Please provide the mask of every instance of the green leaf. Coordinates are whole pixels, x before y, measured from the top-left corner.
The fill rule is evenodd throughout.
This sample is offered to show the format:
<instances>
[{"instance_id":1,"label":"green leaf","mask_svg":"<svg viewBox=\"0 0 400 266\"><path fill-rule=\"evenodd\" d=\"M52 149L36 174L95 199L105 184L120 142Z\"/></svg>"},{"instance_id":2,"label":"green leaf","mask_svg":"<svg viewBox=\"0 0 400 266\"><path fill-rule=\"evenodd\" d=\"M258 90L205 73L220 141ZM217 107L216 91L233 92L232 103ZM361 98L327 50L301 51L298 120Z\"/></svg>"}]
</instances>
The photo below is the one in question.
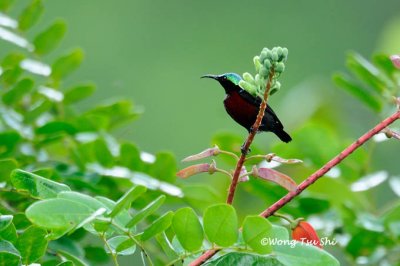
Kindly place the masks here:
<instances>
[{"instance_id":1,"label":"green leaf","mask_svg":"<svg viewBox=\"0 0 400 266\"><path fill-rule=\"evenodd\" d=\"M58 46L62 39L66 31L66 23L62 20L56 20L51 26L44 31L37 35L33 42L33 43L35 47L35 53L42 55L46 54L50 52Z\"/></svg>"},{"instance_id":2,"label":"green leaf","mask_svg":"<svg viewBox=\"0 0 400 266\"><path fill-rule=\"evenodd\" d=\"M124 209L122 209L113 219L115 223L119 225L121 227L125 227L125 226L129 221L131 218L130 214L129 214L128 210ZM110 211L114 209L116 205L117 204L113 201L109 199L104 197L96 196L95 199L99 201L106 206L107 210ZM99 227L105 227L103 226L99 225L101 226Z\"/></svg>"},{"instance_id":3,"label":"green leaf","mask_svg":"<svg viewBox=\"0 0 400 266\"><path fill-rule=\"evenodd\" d=\"M107 208L105 204L104 204L95 198L92 197L85 194L73 191L62 191L64 192L60 192L57 196L57 198L65 199L77 202L78 203L86 205L89 208L93 211L95 211L101 208Z\"/></svg>"},{"instance_id":4,"label":"green leaf","mask_svg":"<svg viewBox=\"0 0 400 266\"><path fill-rule=\"evenodd\" d=\"M33 88L34 84L33 80L28 78L27 78L20 80L15 86L4 94L2 99L5 105L12 105L16 103L21 100L24 96L24 95L29 93Z\"/></svg>"},{"instance_id":5,"label":"green leaf","mask_svg":"<svg viewBox=\"0 0 400 266\"><path fill-rule=\"evenodd\" d=\"M109 215L110 217L114 217L121 211L128 206L142 194L147 191L146 187L139 185L137 185L133 187L122 196L117 202L111 213Z\"/></svg>"},{"instance_id":6,"label":"green leaf","mask_svg":"<svg viewBox=\"0 0 400 266\"><path fill-rule=\"evenodd\" d=\"M204 234L203 229L194 210L188 207L182 208L175 212L172 222L172 227L179 241L184 249L188 251L196 251L200 249L204 238Z\"/></svg>"},{"instance_id":7,"label":"green leaf","mask_svg":"<svg viewBox=\"0 0 400 266\"><path fill-rule=\"evenodd\" d=\"M166 152L161 152L157 154L156 155L156 160L150 169L151 169L150 174L150 175L155 177L160 180L173 183L176 179L176 174L177 170L175 157L170 153Z\"/></svg>"},{"instance_id":8,"label":"green leaf","mask_svg":"<svg viewBox=\"0 0 400 266\"><path fill-rule=\"evenodd\" d=\"M390 77L397 71L395 67L389 57L385 54L376 54L378 55L374 55L373 60L374 63L383 71Z\"/></svg>"},{"instance_id":9,"label":"green leaf","mask_svg":"<svg viewBox=\"0 0 400 266\"><path fill-rule=\"evenodd\" d=\"M381 111L383 107L383 104L380 98L376 97L370 92L362 88L352 81L342 75L338 74L337 74L333 76L333 78L334 82L340 87L347 91L354 96L360 100L372 109L377 112Z\"/></svg>"},{"instance_id":10,"label":"green leaf","mask_svg":"<svg viewBox=\"0 0 400 266\"><path fill-rule=\"evenodd\" d=\"M296 264L291 264L289 265L283 264L276 259L275 256L261 256L253 254L241 253L235 252L231 252L213 260L203 265L205 266L214 266L237 265L251 265L274 266L285 266L298 265ZM308 265L313 265L312 263Z\"/></svg>"},{"instance_id":11,"label":"green leaf","mask_svg":"<svg viewBox=\"0 0 400 266\"><path fill-rule=\"evenodd\" d=\"M113 253L116 254L125 256L134 254L134 253L136 249L136 245L132 245L126 249L121 250L119 251L117 250L120 245L126 243L127 240L130 241L132 240L127 236L117 236L107 240L108 245L111 247ZM105 248L107 252L109 252L108 248ZM124 244L121 248L125 248Z\"/></svg>"},{"instance_id":12,"label":"green leaf","mask_svg":"<svg viewBox=\"0 0 400 266\"><path fill-rule=\"evenodd\" d=\"M367 60L359 54L354 52L348 54L347 59L347 66L358 78L371 86L371 88L375 90L379 94L384 92L386 86L383 80L381 80L380 73L378 69L372 64Z\"/></svg>"},{"instance_id":13,"label":"green leaf","mask_svg":"<svg viewBox=\"0 0 400 266\"><path fill-rule=\"evenodd\" d=\"M4 155L3 156L10 154L15 148L19 141L20 141L21 137L17 132L13 131L4 131L0 133L0 155Z\"/></svg>"},{"instance_id":14,"label":"green leaf","mask_svg":"<svg viewBox=\"0 0 400 266\"><path fill-rule=\"evenodd\" d=\"M8 226L4 228L0 231L0 239L3 239L8 241L14 244L16 243L17 239L17 234L15 225L12 223L10 223L9 226Z\"/></svg>"},{"instance_id":15,"label":"green leaf","mask_svg":"<svg viewBox=\"0 0 400 266\"><path fill-rule=\"evenodd\" d=\"M126 225L127 228L130 228L134 226L139 222L144 219L148 216L155 212L158 208L159 209L164 202L166 197L165 195L160 195L160 196L143 208L133 216L133 217Z\"/></svg>"},{"instance_id":16,"label":"green leaf","mask_svg":"<svg viewBox=\"0 0 400 266\"><path fill-rule=\"evenodd\" d=\"M285 227L272 224L272 227L270 232L269 233L269 238L279 240L289 240L289 233L287 229Z\"/></svg>"},{"instance_id":17,"label":"green leaf","mask_svg":"<svg viewBox=\"0 0 400 266\"><path fill-rule=\"evenodd\" d=\"M2 159L4 160L0 160L0 182L7 181L9 180L10 175L13 170L17 168L17 162L13 159Z\"/></svg>"},{"instance_id":18,"label":"green leaf","mask_svg":"<svg viewBox=\"0 0 400 266\"><path fill-rule=\"evenodd\" d=\"M1 232L9 227L12 222L13 218L13 216L11 215L0 215L0 232Z\"/></svg>"},{"instance_id":19,"label":"green leaf","mask_svg":"<svg viewBox=\"0 0 400 266\"><path fill-rule=\"evenodd\" d=\"M327 200L323 198L317 197L306 197L302 196L304 197L299 197L298 201L299 205L298 207L303 213L312 214L321 213L330 209L330 202Z\"/></svg>"},{"instance_id":20,"label":"green leaf","mask_svg":"<svg viewBox=\"0 0 400 266\"><path fill-rule=\"evenodd\" d=\"M245 243L251 247L255 251L261 254L266 254L271 253L272 249L271 245L264 240L270 237L270 233L272 228L272 224L264 218L259 216L247 216L244 221L243 226L243 230L242 232Z\"/></svg>"},{"instance_id":21,"label":"green leaf","mask_svg":"<svg viewBox=\"0 0 400 266\"><path fill-rule=\"evenodd\" d=\"M94 142L94 153L97 161L102 165L106 167L112 167L114 164L114 158L109 149L104 139L96 139Z\"/></svg>"},{"instance_id":22,"label":"green leaf","mask_svg":"<svg viewBox=\"0 0 400 266\"><path fill-rule=\"evenodd\" d=\"M58 198L54 198L36 202L29 206L26 211L26 215L29 220L34 224L40 227L62 231L66 233L67 232L89 217L93 212L93 210L85 205L77 202L66 199Z\"/></svg>"},{"instance_id":23,"label":"green leaf","mask_svg":"<svg viewBox=\"0 0 400 266\"><path fill-rule=\"evenodd\" d=\"M116 102L106 105L99 106L95 108L84 115L91 117L101 117L107 119L107 124L101 125L107 129L111 129L125 122L130 121L138 116L138 112L135 112L133 108L133 102L125 100L120 101Z\"/></svg>"},{"instance_id":24,"label":"green leaf","mask_svg":"<svg viewBox=\"0 0 400 266\"><path fill-rule=\"evenodd\" d=\"M57 264L57 266L75 266L75 265L72 261L68 260L69 261L60 262L62 263Z\"/></svg>"},{"instance_id":25,"label":"green leaf","mask_svg":"<svg viewBox=\"0 0 400 266\"><path fill-rule=\"evenodd\" d=\"M94 264L99 265L97 264L107 263L110 259L105 250L103 247L91 246L87 246L85 247L84 248L85 254L85 258L90 261Z\"/></svg>"},{"instance_id":26,"label":"green leaf","mask_svg":"<svg viewBox=\"0 0 400 266\"><path fill-rule=\"evenodd\" d=\"M140 155L140 151L134 144L130 143L122 143L120 147L120 153L119 164L128 168L135 171L140 171L142 163Z\"/></svg>"},{"instance_id":27,"label":"green leaf","mask_svg":"<svg viewBox=\"0 0 400 266\"><path fill-rule=\"evenodd\" d=\"M234 208L230 205L226 204L219 204L206 208L203 219L204 227L205 232L210 242L214 243L220 246L225 247L229 246L235 243L237 239L238 235L238 224L236 212Z\"/></svg>"},{"instance_id":28,"label":"green leaf","mask_svg":"<svg viewBox=\"0 0 400 266\"><path fill-rule=\"evenodd\" d=\"M81 85L73 87L67 90L64 94L64 104L68 105L71 104L75 103L84 99L90 96L94 93L95 89L95 85L91 84L86 84L88 85Z\"/></svg>"},{"instance_id":29,"label":"green leaf","mask_svg":"<svg viewBox=\"0 0 400 266\"><path fill-rule=\"evenodd\" d=\"M188 186L182 188L184 196L185 195L184 199L192 206L201 210L205 209L211 205L217 203L221 203L224 201L222 197L212 188L210 186L200 185L192 185Z\"/></svg>"},{"instance_id":30,"label":"green leaf","mask_svg":"<svg viewBox=\"0 0 400 266\"><path fill-rule=\"evenodd\" d=\"M21 254L22 258L22 262L27 265L35 262L45 254L47 247L48 242L46 238L47 233L46 230L34 226L30 226L19 236L16 247Z\"/></svg>"},{"instance_id":31,"label":"green leaf","mask_svg":"<svg viewBox=\"0 0 400 266\"><path fill-rule=\"evenodd\" d=\"M83 60L84 56L82 49L78 48L77 48L68 54L58 59L53 63L52 68L51 78L55 81L57 88L57 85L61 79L66 77L67 76L79 67Z\"/></svg>"},{"instance_id":32,"label":"green leaf","mask_svg":"<svg viewBox=\"0 0 400 266\"><path fill-rule=\"evenodd\" d=\"M311 245L307 245L299 242L297 242L293 245L280 245L274 246L277 260L285 265L307 266L311 265L316 266L336 266L340 265L337 259L327 252L317 247Z\"/></svg>"},{"instance_id":33,"label":"green leaf","mask_svg":"<svg viewBox=\"0 0 400 266\"><path fill-rule=\"evenodd\" d=\"M10 242L3 240L0 239L0 266L20 265L21 261L21 257L20 254L16 248Z\"/></svg>"},{"instance_id":34,"label":"green leaf","mask_svg":"<svg viewBox=\"0 0 400 266\"><path fill-rule=\"evenodd\" d=\"M66 251L62 250L58 250L57 252L65 258L71 261L72 261L74 266L90 266L80 258Z\"/></svg>"},{"instance_id":35,"label":"green leaf","mask_svg":"<svg viewBox=\"0 0 400 266\"><path fill-rule=\"evenodd\" d=\"M136 248L136 244L134 240L128 237L128 238L119 244L115 249L117 253L119 253L129 249Z\"/></svg>"},{"instance_id":36,"label":"green leaf","mask_svg":"<svg viewBox=\"0 0 400 266\"><path fill-rule=\"evenodd\" d=\"M156 241L158 242L162 249L164 253L169 259L169 260L173 260L177 258L178 256L178 255L168 238L164 232L155 236Z\"/></svg>"},{"instance_id":37,"label":"green leaf","mask_svg":"<svg viewBox=\"0 0 400 266\"><path fill-rule=\"evenodd\" d=\"M32 0L30 4L24 9L19 17L18 26L21 31L25 31L30 28L38 21L44 10L44 8L43 4L41 0Z\"/></svg>"},{"instance_id":38,"label":"green leaf","mask_svg":"<svg viewBox=\"0 0 400 266\"><path fill-rule=\"evenodd\" d=\"M43 199L48 198L52 198L56 197L59 192L64 191L70 191L70 188L66 185L59 183L53 181L31 173L19 169L15 169L11 174L10 180L16 189L29 192L32 197Z\"/></svg>"},{"instance_id":39,"label":"green leaf","mask_svg":"<svg viewBox=\"0 0 400 266\"><path fill-rule=\"evenodd\" d=\"M27 112L24 113L25 118L24 122L26 123L30 123L32 122L39 117L39 116L48 111L53 107L53 103L51 101L44 99L40 100L39 100L32 105Z\"/></svg>"},{"instance_id":40,"label":"green leaf","mask_svg":"<svg viewBox=\"0 0 400 266\"><path fill-rule=\"evenodd\" d=\"M49 134L66 133L72 135L76 133L77 129L71 124L67 122L61 121L51 121L36 129L36 134L46 134L51 135Z\"/></svg>"},{"instance_id":41,"label":"green leaf","mask_svg":"<svg viewBox=\"0 0 400 266\"><path fill-rule=\"evenodd\" d=\"M145 241L167 229L171 224L173 216L173 212L169 211L162 216L156 220L149 226L145 229L143 233L140 237L142 241Z\"/></svg>"},{"instance_id":42,"label":"green leaf","mask_svg":"<svg viewBox=\"0 0 400 266\"><path fill-rule=\"evenodd\" d=\"M3 0L1 1L0 2L0 10L5 11L7 11L11 6L15 0Z\"/></svg>"}]
</instances>

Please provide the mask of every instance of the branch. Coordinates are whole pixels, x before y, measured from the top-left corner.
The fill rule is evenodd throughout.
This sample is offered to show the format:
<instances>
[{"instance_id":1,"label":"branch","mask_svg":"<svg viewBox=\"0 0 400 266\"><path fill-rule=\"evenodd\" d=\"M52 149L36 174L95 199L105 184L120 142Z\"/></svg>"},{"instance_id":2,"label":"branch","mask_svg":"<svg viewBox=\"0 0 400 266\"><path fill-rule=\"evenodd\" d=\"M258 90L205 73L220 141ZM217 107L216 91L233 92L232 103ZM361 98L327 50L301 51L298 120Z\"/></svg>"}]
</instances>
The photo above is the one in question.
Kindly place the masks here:
<instances>
[{"instance_id":1,"label":"branch","mask_svg":"<svg viewBox=\"0 0 400 266\"><path fill-rule=\"evenodd\" d=\"M260 212L260 216L267 218L273 214L278 210L288 203L294 198L311 185L326 173L333 167L338 164L347 157L354 151L361 146L375 135L379 133L388 126L400 118L400 111L398 111L392 115L381 122L354 142L335 157L318 170L311 175L299 185L295 191L290 192L283 197L261 213Z\"/></svg>"},{"instance_id":2,"label":"branch","mask_svg":"<svg viewBox=\"0 0 400 266\"><path fill-rule=\"evenodd\" d=\"M227 204L232 204L234 197L240 174L248 152L250 146L261 124L267 104L269 93L271 88L272 80L275 74L274 68L272 67L269 73L268 80L266 85L266 89L264 93L264 97L260 105L258 114L256 120L253 125L249 134L242 148L242 153L236 166L231 184L229 190L227 200Z\"/></svg>"},{"instance_id":3,"label":"branch","mask_svg":"<svg viewBox=\"0 0 400 266\"><path fill-rule=\"evenodd\" d=\"M290 192L261 213L260 212L260 216L267 218L272 215L278 210L280 209L321 177L330 170L330 169L338 164L375 135L379 133L388 126L400 118L400 110L395 113L389 117L382 121L372 129L366 133L345 149L321 168L315 172L302 182L294 192ZM218 252L222 249L220 248L215 248L210 250L209 250L203 254L191 263L190 262L190 266L197 266L202 264L214 256Z\"/></svg>"}]
</instances>

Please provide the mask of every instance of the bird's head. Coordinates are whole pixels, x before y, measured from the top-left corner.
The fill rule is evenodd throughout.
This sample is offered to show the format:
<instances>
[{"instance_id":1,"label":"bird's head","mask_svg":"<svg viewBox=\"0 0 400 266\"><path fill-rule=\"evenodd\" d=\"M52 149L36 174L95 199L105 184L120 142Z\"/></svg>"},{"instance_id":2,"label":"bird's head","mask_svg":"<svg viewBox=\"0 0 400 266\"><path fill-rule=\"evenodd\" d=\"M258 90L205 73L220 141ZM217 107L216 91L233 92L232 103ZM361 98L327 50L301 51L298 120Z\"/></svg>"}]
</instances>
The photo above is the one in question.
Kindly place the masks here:
<instances>
[{"instance_id":1,"label":"bird's head","mask_svg":"<svg viewBox=\"0 0 400 266\"><path fill-rule=\"evenodd\" d=\"M240 80L242 80L241 76L235 73L225 73L227 74L216 75L212 75L210 74L202 76L201 78L210 78L218 81L225 90L226 92L227 93L233 90L237 90L239 87L240 89L239 84Z\"/></svg>"}]
</instances>

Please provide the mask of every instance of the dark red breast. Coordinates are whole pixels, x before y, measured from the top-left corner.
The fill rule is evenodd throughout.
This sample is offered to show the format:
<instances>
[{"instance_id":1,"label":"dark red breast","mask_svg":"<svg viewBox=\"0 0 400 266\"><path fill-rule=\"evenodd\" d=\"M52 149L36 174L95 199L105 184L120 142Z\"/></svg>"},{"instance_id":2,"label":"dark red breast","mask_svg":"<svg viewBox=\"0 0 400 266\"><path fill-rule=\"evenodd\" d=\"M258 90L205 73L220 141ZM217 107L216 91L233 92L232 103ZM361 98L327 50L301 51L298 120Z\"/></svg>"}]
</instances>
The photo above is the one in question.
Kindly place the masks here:
<instances>
[{"instance_id":1,"label":"dark red breast","mask_svg":"<svg viewBox=\"0 0 400 266\"><path fill-rule=\"evenodd\" d=\"M259 107L247 101L236 91L233 91L226 95L224 102L224 105L227 112L235 121L244 127L248 130L252 127L256 119L258 113Z\"/></svg>"}]
</instances>

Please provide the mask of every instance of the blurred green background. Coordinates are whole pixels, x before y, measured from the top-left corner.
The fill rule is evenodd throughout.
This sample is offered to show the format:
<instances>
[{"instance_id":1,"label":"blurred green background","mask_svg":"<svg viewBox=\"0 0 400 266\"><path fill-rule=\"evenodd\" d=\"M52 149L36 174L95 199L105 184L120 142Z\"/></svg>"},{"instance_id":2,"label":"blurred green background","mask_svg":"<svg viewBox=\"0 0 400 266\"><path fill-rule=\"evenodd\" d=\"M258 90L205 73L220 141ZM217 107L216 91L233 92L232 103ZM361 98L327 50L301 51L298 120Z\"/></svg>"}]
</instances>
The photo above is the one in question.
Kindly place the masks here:
<instances>
[{"instance_id":1,"label":"blurred green background","mask_svg":"<svg viewBox=\"0 0 400 266\"><path fill-rule=\"evenodd\" d=\"M172 151L178 160L209 147L216 132L232 132L244 139L247 133L227 116L222 103L225 93L216 82L200 79L201 75L229 72L253 72L252 58L264 47L285 46L290 50L286 70L281 79L282 89L270 99L270 104L278 114L288 132L293 134L310 121L323 127L327 124L332 131L335 148L340 149L364 133L391 111L387 109L378 116L352 96L335 86L331 80L332 74L339 71L345 72L346 52L355 51L368 58L375 52L400 53L400 4L398 0L382 1L294 1L290 2L266 1L157 1L54 0L46 1L44 17L27 36L32 37L43 30L57 17L67 20L68 32L59 50L43 59L48 63L77 46L82 47L86 53L86 58L81 68L65 81L64 88L86 81L94 81L99 89L94 96L80 104L79 108L83 110L95 104L121 98L132 99L138 108L144 111L139 121L117 130L116 137L133 140L142 150L154 153L161 150ZM241 216L257 213L273 200L285 194L282 190L272 190L255 182L246 186L246 194L240 187L235 204ZM384 169L392 176L399 176L398 163L398 146L388 141L376 146L372 159L367 162L364 169L366 173ZM341 192L351 201L353 192L340 191L344 186L331 187L334 182L346 184L358 179L360 171L352 171L352 175L342 175L340 179L322 179L310 189L312 196L324 193L332 201L344 201ZM397 198L386 183L373 193L362 195L370 200L369 205L371 212L377 211L382 204ZM311 163L305 161L305 170L302 166L288 167L284 171L296 178L305 178L310 171L330 158L330 150ZM263 152L284 151L275 135L263 134L256 137L255 146L261 147ZM208 183L219 189L218 194L224 199L228 182L226 178L202 175L190 181ZM303 133L303 138L290 144L288 150L301 144L297 158L307 158L305 138L318 139ZM10 12L16 16L29 0L17 0L17 6ZM0 41L0 57L4 57L7 45ZM375 143L371 142L366 145L368 151L372 151ZM297 206L294 201L287 209L293 211ZM328 149L321 138L321 151ZM345 261L341 253L340 260Z\"/></svg>"},{"instance_id":2,"label":"blurred green background","mask_svg":"<svg viewBox=\"0 0 400 266\"><path fill-rule=\"evenodd\" d=\"M332 73L344 69L346 51L355 50L367 57L375 51L397 52L388 43L385 31L399 13L400 2L396 0L387 1L319 1L158 1L54 0L45 2L46 10L44 16L31 35L45 28L58 16L67 20L69 30L58 53L67 52L71 47L80 46L86 51L86 59L80 70L69 78L66 86L83 80L94 81L98 86L98 91L90 101L102 102L112 98L129 98L145 110L139 121L117 133L118 137L134 140L140 148L147 151L172 150L178 159L207 147L216 131L227 131L237 133L245 137L246 131L228 118L222 104L224 93L217 83L198 78L203 74L212 73L236 72L240 74L253 71L252 57L260 52L263 47L284 46L289 48L289 58L286 71L282 78L283 89L269 101L290 132L306 121L319 105L334 102L342 102L341 106L331 106L331 115L341 120L340 134L355 138L377 121L368 117L372 114L356 100L333 85L330 79ZM272 142L277 142L277 138L264 134L255 141L266 147ZM89 101L82 103L81 109L93 103ZM24 6L28 1L17 0Z\"/></svg>"}]
</instances>

